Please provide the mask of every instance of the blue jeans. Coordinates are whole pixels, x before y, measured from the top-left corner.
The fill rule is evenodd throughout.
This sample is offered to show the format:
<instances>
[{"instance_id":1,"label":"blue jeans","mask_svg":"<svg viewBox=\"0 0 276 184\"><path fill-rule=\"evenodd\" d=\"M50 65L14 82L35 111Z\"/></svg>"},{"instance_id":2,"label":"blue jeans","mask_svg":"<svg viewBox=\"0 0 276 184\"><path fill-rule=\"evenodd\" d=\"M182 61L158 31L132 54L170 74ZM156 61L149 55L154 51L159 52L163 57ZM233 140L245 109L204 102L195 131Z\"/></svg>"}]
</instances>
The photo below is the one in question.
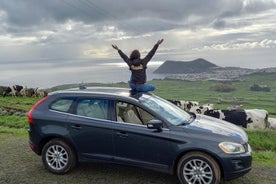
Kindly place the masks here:
<instances>
[{"instance_id":1,"label":"blue jeans","mask_svg":"<svg viewBox=\"0 0 276 184\"><path fill-rule=\"evenodd\" d=\"M150 84L141 84L137 85L129 81L129 85L132 90L135 90L140 92L144 92L153 91L155 90L155 86L154 86Z\"/></svg>"}]
</instances>

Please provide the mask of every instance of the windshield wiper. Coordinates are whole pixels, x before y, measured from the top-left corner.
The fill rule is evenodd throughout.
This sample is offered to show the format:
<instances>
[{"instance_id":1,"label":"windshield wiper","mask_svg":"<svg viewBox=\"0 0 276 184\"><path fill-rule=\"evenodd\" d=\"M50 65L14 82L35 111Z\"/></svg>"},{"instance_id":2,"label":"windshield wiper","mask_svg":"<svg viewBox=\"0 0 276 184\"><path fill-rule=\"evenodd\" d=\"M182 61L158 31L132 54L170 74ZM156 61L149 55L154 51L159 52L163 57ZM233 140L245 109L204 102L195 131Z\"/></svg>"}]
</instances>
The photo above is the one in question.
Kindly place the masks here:
<instances>
[{"instance_id":1,"label":"windshield wiper","mask_svg":"<svg viewBox=\"0 0 276 184\"><path fill-rule=\"evenodd\" d=\"M196 118L196 114L194 113L190 113L191 117L190 115L189 123L192 123Z\"/></svg>"},{"instance_id":2,"label":"windshield wiper","mask_svg":"<svg viewBox=\"0 0 276 184\"><path fill-rule=\"evenodd\" d=\"M193 122L196 118L196 114L192 113L189 113L190 115L189 119L186 121L179 124L177 125L180 126L184 126L189 124Z\"/></svg>"},{"instance_id":3,"label":"windshield wiper","mask_svg":"<svg viewBox=\"0 0 276 184\"><path fill-rule=\"evenodd\" d=\"M177 125L178 126L184 126L189 124L189 123L185 121L186 122L183 122Z\"/></svg>"}]
</instances>

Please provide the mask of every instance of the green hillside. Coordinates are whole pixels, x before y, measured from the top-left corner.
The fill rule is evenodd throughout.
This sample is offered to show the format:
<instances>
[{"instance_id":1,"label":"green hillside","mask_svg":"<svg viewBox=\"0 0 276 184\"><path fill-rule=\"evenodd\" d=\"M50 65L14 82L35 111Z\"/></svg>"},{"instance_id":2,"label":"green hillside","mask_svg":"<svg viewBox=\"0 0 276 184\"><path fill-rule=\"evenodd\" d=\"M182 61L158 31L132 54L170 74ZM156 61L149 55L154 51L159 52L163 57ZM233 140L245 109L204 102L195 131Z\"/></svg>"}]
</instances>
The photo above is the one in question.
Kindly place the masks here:
<instances>
[{"instance_id":1,"label":"green hillside","mask_svg":"<svg viewBox=\"0 0 276 184\"><path fill-rule=\"evenodd\" d=\"M242 77L239 81L228 82L206 81L196 81L196 82L177 80L156 80L148 81L148 83L155 85L157 89L153 93L167 99L190 100L195 101L199 101L200 104L211 103L215 105L215 108L221 109L225 109L231 105L243 105L243 109L264 109L268 111L271 117L276 117L276 73L263 73L259 74L254 74ZM219 92L212 90L212 86L217 85L225 84L228 83L235 87L236 90L231 92ZM128 83L99 84L101 83L90 83L82 85L89 86L98 86L121 87L128 87ZM269 86L271 90L270 92L252 91L250 90L250 86L255 85L253 84L265 85ZM70 85L57 86L50 89L53 91L68 88L78 87L80 84L72 84Z\"/></svg>"}]
</instances>

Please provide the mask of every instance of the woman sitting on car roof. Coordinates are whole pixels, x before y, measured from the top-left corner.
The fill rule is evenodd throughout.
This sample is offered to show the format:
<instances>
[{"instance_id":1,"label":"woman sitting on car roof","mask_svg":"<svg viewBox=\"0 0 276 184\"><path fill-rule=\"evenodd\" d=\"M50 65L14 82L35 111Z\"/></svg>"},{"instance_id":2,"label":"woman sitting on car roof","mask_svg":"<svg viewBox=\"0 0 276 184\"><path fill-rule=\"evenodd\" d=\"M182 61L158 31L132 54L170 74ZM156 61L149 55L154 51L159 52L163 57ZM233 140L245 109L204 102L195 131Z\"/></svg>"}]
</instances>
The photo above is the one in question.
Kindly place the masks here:
<instances>
[{"instance_id":1,"label":"woman sitting on car roof","mask_svg":"<svg viewBox=\"0 0 276 184\"><path fill-rule=\"evenodd\" d=\"M120 50L117 45L113 44L112 45L113 48L118 51L119 54L124 61L128 64L129 68L131 71L131 75L130 79L129 84L132 90L140 91L144 92L151 91L155 90L155 86L154 86L150 84L146 84L146 71L148 62L149 62L155 53L158 48L158 46L163 42L163 38L157 41L157 42L151 50L146 56L145 58L141 59L139 50L133 50L129 57Z\"/></svg>"}]
</instances>

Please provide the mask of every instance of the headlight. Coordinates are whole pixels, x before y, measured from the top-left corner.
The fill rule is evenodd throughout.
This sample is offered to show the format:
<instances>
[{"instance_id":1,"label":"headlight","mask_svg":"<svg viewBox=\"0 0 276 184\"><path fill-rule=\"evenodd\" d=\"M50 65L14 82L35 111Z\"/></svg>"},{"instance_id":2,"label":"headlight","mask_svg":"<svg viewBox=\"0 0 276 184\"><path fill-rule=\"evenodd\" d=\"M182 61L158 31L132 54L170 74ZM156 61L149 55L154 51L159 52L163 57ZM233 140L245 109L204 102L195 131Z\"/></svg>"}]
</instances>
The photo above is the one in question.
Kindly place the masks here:
<instances>
[{"instance_id":1,"label":"headlight","mask_svg":"<svg viewBox=\"0 0 276 184\"><path fill-rule=\"evenodd\" d=\"M241 144L230 142L221 142L219 145L220 149L224 152L229 154L233 154L244 153L245 151L245 149L243 145Z\"/></svg>"}]
</instances>

